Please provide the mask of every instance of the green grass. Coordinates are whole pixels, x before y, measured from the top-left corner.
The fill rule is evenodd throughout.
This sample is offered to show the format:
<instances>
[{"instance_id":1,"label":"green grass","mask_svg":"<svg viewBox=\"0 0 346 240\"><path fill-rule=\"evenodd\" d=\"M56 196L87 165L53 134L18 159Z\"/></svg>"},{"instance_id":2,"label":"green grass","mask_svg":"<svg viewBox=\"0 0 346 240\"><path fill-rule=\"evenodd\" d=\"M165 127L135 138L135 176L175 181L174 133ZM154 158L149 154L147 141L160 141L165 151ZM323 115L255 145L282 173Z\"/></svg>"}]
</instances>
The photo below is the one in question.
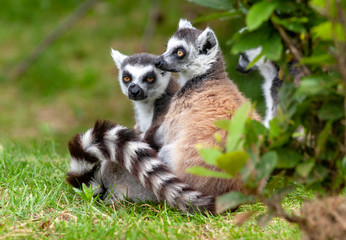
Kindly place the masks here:
<instances>
[{"instance_id":1,"label":"green grass","mask_svg":"<svg viewBox=\"0 0 346 240\"><path fill-rule=\"evenodd\" d=\"M0 159L0 239L130 239L300 239L298 227L280 219L275 219L265 228L257 226L255 217L241 226L235 225L234 218L243 212L257 210L263 213L266 209L261 203L243 205L237 212L214 216L190 215L186 216L164 204L122 202L117 206L96 202L76 193L64 180L69 161L68 156L61 156L56 152L54 142L49 141L38 144L33 142L31 149L21 149L13 143L7 143L1 146ZM286 208L292 211L297 211L301 203L299 196L307 193L303 192L296 192L285 200L284 204Z\"/></svg>"}]
</instances>

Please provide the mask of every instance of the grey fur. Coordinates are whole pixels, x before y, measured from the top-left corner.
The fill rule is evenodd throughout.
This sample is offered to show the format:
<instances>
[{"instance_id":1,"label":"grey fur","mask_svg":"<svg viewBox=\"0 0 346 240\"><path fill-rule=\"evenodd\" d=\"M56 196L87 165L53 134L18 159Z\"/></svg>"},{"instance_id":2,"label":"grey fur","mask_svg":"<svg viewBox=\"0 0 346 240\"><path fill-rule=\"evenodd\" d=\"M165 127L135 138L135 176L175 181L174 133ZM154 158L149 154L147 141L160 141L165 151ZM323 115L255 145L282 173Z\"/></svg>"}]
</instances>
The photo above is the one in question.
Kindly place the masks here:
<instances>
[{"instance_id":1,"label":"grey fur","mask_svg":"<svg viewBox=\"0 0 346 240\"><path fill-rule=\"evenodd\" d=\"M167 46L167 50L156 60L155 65L162 70L174 72L179 72L180 77L179 79L182 86L188 81L199 76L206 74L213 78L220 78L227 77L224 70L224 63L217 39L214 32L208 28L203 31L193 28L181 28L169 39ZM184 57L179 58L176 54L177 49L183 49L185 53ZM214 71L214 67L219 70Z\"/></svg>"},{"instance_id":2,"label":"grey fur","mask_svg":"<svg viewBox=\"0 0 346 240\"><path fill-rule=\"evenodd\" d=\"M153 201L157 201L157 199L153 193L144 188L138 180L131 174L127 170L115 163L111 161L102 161L101 164L100 172L99 172L101 180L100 181L100 186L104 187L104 192L103 199L111 202L115 202L120 200L129 199L133 201L146 201L148 200Z\"/></svg>"}]
</instances>

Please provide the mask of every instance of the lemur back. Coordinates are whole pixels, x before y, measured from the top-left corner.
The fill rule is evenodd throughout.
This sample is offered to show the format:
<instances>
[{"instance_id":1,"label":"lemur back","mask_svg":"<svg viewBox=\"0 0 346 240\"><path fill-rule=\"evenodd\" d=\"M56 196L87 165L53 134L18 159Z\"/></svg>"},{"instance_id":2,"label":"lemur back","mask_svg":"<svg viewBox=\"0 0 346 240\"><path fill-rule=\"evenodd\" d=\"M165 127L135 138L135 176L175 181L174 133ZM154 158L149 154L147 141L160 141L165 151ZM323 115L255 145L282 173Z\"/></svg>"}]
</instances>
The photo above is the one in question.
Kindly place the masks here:
<instances>
[{"instance_id":1,"label":"lemur back","mask_svg":"<svg viewBox=\"0 0 346 240\"><path fill-rule=\"evenodd\" d=\"M173 171L181 180L199 191L216 196L233 190L242 191L242 183L240 178L228 179L207 178L193 175L186 173L186 169L195 166L202 166L217 171L215 167L208 165L204 162L195 148L196 144L202 144L206 146L212 146L217 144L214 137L215 133L219 131L225 140L226 132L219 129L214 125L215 121L221 119L231 119L235 111L248 100L240 92L235 84L229 80L225 71L223 58L214 32L208 28L203 32L193 27L187 20L180 20L178 31L168 41L166 52L154 63L159 68L166 71L179 72L183 85L172 100L170 108L159 132L164 144L158 155L173 169ZM252 118L259 120L259 115L254 112Z\"/></svg>"}]
</instances>

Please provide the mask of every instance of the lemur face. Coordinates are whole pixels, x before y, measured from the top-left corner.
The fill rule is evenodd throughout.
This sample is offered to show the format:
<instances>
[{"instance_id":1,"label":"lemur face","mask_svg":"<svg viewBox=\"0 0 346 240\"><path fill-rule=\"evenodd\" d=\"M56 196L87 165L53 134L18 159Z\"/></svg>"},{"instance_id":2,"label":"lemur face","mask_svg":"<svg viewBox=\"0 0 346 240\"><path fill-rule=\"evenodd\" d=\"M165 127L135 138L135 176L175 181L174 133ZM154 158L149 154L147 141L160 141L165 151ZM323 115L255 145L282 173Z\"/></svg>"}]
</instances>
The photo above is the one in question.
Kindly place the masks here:
<instances>
[{"instance_id":1,"label":"lemur face","mask_svg":"<svg viewBox=\"0 0 346 240\"><path fill-rule=\"evenodd\" d=\"M149 101L154 100L161 96L165 91L169 83L170 77L170 73L168 73L158 69L154 66L154 62L157 56L152 55L144 53L139 54L135 54L131 56L122 55L120 52L112 50L111 54L118 68L119 72L119 81L122 92L130 99L134 101Z\"/></svg>"},{"instance_id":2,"label":"lemur face","mask_svg":"<svg viewBox=\"0 0 346 240\"><path fill-rule=\"evenodd\" d=\"M239 58L237 67L236 68L239 72L244 73L249 73L255 70L257 70L260 65L264 63L265 59L265 57L264 56L259 59L255 64L255 65L248 69L248 65L261 53L262 49L261 47L257 47L257 48L247 50L242 53L241 54Z\"/></svg>"},{"instance_id":3,"label":"lemur face","mask_svg":"<svg viewBox=\"0 0 346 240\"><path fill-rule=\"evenodd\" d=\"M191 25L191 23L186 20L180 20L178 30L170 39L167 44L166 52L161 55L155 62L155 66L165 71L175 72L192 73L191 75L204 73L211 67L211 63L215 62L215 57L218 51L218 44L217 39L213 31L208 28L202 32Z\"/></svg>"}]
</instances>

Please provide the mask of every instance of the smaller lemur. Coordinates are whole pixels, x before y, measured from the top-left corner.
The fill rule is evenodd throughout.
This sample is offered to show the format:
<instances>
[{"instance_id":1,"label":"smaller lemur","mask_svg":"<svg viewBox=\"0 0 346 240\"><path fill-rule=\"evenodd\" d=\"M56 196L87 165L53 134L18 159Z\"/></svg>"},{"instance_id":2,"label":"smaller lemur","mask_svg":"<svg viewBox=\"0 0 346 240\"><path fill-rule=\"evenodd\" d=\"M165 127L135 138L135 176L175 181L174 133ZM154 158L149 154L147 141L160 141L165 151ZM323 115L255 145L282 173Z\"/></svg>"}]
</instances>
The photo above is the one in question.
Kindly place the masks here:
<instances>
[{"instance_id":1,"label":"smaller lemur","mask_svg":"<svg viewBox=\"0 0 346 240\"><path fill-rule=\"evenodd\" d=\"M161 124L169 106L170 101L173 96L180 88L179 84L175 79L171 77L171 73L160 70L154 66L154 62L157 58L157 56L145 53L136 54L129 57L120 53L120 52L112 49L111 54L114 61L119 71L119 81L122 92L131 100L134 106L136 123L135 129L139 131L142 135L143 140L147 142L150 146L158 151L160 147L158 142L154 141L154 136L157 129Z\"/></svg>"},{"instance_id":2,"label":"smaller lemur","mask_svg":"<svg viewBox=\"0 0 346 240\"><path fill-rule=\"evenodd\" d=\"M260 73L264 79L262 86L263 93L265 100L266 106L266 110L265 117L262 123L269 129L269 122L275 117L278 103L278 91L281 86L283 81L279 77L279 69L277 65L271 61L266 59L264 56L257 61L254 66L247 70L247 66L261 53L262 49L261 47L256 47L258 48L251 49L244 52L240 55L237 67L237 70L242 73L248 73L258 69Z\"/></svg>"},{"instance_id":3,"label":"smaller lemur","mask_svg":"<svg viewBox=\"0 0 346 240\"><path fill-rule=\"evenodd\" d=\"M119 81L122 91L133 103L135 111L136 125L136 129L141 135L142 140L148 143L151 147L157 151L160 147L153 139L157 129L161 124L166 113L172 96L179 88L178 83L172 78L170 73L155 68L153 62L157 57L146 53L136 54L128 57L112 49L111 54L116 65L119 70ZM87 151L91 146L95 138L101 139L105 137L102 133L106 131L105 127L106 123L97 122L94 127L84 134L77 135L74 139L69 142L69 148L72 158L70 169L67 180L72 185L77 187L82 183L96 187L100 186L95 193L101 193L104 199L108 199L110 192L119 199L126 197L133 200L157 200L152 192L146 190L137 179L132 176L126 169L111 161L103 161L89 155Z\"/></svg>"}]
</instances>

